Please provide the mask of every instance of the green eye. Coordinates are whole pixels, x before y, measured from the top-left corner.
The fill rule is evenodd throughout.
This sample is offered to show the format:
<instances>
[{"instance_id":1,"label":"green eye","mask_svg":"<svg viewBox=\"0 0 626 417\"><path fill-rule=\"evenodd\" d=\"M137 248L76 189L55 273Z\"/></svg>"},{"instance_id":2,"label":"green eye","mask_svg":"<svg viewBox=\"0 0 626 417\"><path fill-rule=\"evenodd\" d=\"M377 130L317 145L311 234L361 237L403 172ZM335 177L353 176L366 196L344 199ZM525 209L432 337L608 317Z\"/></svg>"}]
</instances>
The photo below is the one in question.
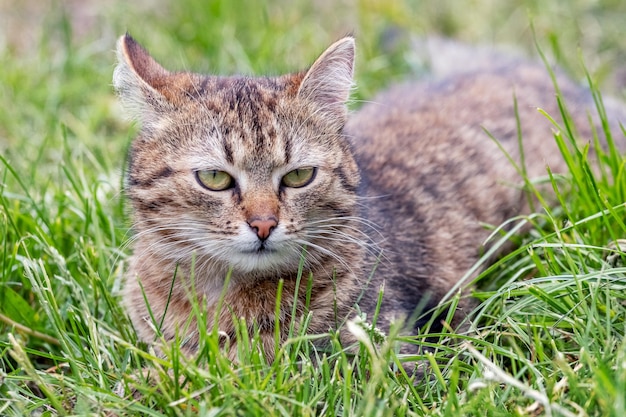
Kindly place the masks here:
<instances>
[{"instance_id":1,"label":"green eye","mask_svg":"<svg viewBox=\"0 0 626 417\"><path fill-rule=\"evenodd\" d=\"M311 183L315 177L316 172L318 168L312 167L305 167L289 171L282 179L282 185L293 188L298 188L303 187Z\"/></svg>"},{"instance_id":2,"label":"green eye","mask_svg":"<svg viewBox=\"0 0 626 417\"><path fill-rule=\"evenodd\" d=\"M232 187L234 183L234 179L227 173L223 171L213 170L200 170L196 172L196 177L198 182L204 187L212 191L220 191L228 189Z\"/></svg>"}]
</instances>

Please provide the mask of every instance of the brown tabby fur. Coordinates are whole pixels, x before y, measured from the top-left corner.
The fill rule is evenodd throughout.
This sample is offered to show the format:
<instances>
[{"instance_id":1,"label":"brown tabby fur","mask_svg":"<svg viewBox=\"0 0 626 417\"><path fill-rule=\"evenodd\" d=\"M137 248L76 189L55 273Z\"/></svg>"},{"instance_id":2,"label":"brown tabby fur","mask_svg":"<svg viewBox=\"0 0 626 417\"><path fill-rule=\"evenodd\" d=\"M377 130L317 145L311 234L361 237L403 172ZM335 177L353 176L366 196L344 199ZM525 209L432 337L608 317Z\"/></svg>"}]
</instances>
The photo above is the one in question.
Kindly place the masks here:
<instances>
[{"instance_id":1,"label":"brown tabby fur","mask_svg":"<svg viewBox=\"0 0 626 417\"><path fill-rule=\"evenodd\" d=\"M131 148L127 192L132 205L135 238L124 294L125 304L141 339L152 342L163 315L162 336L169 342L179 333L185 349L192 354L198 347L196 314L192 311L192 296L203 306L210 329L227 274L233 272L219 314L218 329L234 340L233 315L259 327L269 359L274 351L275 304L279 279L284 282L278 323L284 339L295 301L298 318L305 313L306 277L312 276L309 332L327 332L352 315L353 305L363 290L359 306L371 318L381 284L385 286L379 325L386 329L392 319L411 315L417 306L434 307L475 263L488 232L481 223L496 225L525 210L520 175L483 130L487 129L518 162L519 158L513 96L517 98L529 177L546 175L546 164L559 173L565 168L552 137L553 126L535 109L539 107L558 115L553 87L544 67L526 62L504 62L484 71L458 74L437 82L410 84L389 90L349 117L345 106L352 84L354 41L348 36L329 47L308 71L272 78L205 76L187 72L171 73L162 68L128 34L119 40L114 85L141 129ZM559 83L584 139L591 139L585 113L591 106L590 95L564 79ZM210 191L200 186L193 173L201 168L227 171L235 180L234 187L224 191ZM283 186L280 178L293 169L317 166L316 178L302 189ZM263 243L252 224L255 219L276 219L276 225ZM305 246L304 281L295 299L297 274ZM366 280L378 262L372 282ZM465 299L460 308L471 306Z\"/></svg>"}]
</instances>

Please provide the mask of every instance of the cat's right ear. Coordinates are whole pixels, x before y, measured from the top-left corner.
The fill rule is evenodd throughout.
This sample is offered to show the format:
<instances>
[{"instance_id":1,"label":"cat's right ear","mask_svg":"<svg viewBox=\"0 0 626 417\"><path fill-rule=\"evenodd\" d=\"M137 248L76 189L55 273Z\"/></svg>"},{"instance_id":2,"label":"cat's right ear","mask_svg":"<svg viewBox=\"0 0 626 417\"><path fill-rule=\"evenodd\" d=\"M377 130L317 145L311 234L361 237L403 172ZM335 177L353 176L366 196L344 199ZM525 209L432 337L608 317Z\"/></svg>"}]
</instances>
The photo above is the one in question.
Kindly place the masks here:
<instances>
[{"instance_id":1,"label":"cat's right ear","mask_svg":"<svg viewBox=\"0 0 626 417\"><path fill-rule=\"evenodd\" d=\"M348 36L332 44L314 63L306 73L299 87L298 96L314 103L322 111L332 116L345 120L347 116L347 103L353 84L353 77L355 54L355 42L353 37Z\"/></svg>"},{"instance_id":2,"label":"cat's right ear","mask_svg":"<svg viewBox=\"0 0 626 417\"><path fill-rule=\"evenodd\" d=\"M157 63L142 46L135 41L129 34L125 34L117 41L117 56L118 62L113 75L113 84L124 105L134 120L139 120L146 127L157 120L159 115L163 114L172 107L171 97L168 97L167 87L171 74Z\"/></svg>"}]
</instances>

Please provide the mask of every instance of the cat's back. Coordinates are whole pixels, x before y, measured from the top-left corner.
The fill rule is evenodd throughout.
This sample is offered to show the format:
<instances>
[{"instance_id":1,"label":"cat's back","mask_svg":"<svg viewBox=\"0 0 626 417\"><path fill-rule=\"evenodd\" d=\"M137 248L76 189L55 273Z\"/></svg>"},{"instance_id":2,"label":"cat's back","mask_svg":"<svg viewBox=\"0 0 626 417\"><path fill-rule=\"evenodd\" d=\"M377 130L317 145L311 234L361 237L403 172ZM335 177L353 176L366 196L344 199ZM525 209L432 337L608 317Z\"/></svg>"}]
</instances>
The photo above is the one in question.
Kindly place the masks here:
<instances>
[{"instance_id":1,"label":"cat's back","mask_svg":"<svg viewBox=\"0 0 626 417\"><path fill-rule=\"evenodd\" d=\"M546 165L554 172L564 172L566 168L554 139L555 126L537 109L541 108L560 121L555 89L547 69L539 64L525 61L511 60L492 67L454 73L443 78L400 85L377 96L352 116L346 127L362 176L360 193L363 208L362 215L377 226L381 236L378 243L383 253L373 285L394 281L394 288L386 287L385 297L389 309L411 311L428 292L438 300L469 270L479 257L481 246L489 233L484 224L498 225L524 211L525 198L521 190L523 179L510 159L520 164L520 139L524 150L526 171L531 179L547 175ZM588 92L566 79L559 79L559 88L577 125L582 140L593 140L587 117L594 104Z\"/></svg>"},{"instance_id":2,"label":"cat's back","mask_svg":"<svg viewBox=\"0 0 626 417\"><path fill-rule=\"evenodd\" d=\"M517 212L512 202L517 193L511 185L520 183L522 179L495 140L518 162L519 158L518 132L522 135L525 155L529 155L527 163L530 176L546 175L545 166L549 165L558 171L563 165L552 136L553 126L537 109L541 108L553 114L558 111L553 88L546 70L531 64L521 66L504 66L487 71L466 72L430 81L409 83L395 87L377 96L350 119L346 129L350 138L363 176L363 193L369 197L388 196L396 203L403 201L417 206L417 213L427 213L431 209L444 219L458 213L466 218L470 216L483 222L498 224L508 216ZM581 103L587 99L572 86L566 85L565 89L574 103ZM443 209L451 212L441 215Z\"/></svg>"},{"instance_id":3,"label":"cat's back","mask_svg":"<svg viewBox=\"0 0 626 417\"><path fill-rule=\"evenodd\" d=\"M518 157L518 121L526 154L532 155L534 160L544 160L550 165L559 166L560 160L554 152L553 125L538 109L544 110L560 121L555 90L547 70L538 64L513 61L491 69L457 73L444 78L403 84L381 93L350 118L347 129L364 170L396 166L405 168L414 167L419 175L430 175L429 167L438 169L458 163L469 169L486 158L490 161L506 159L492 139L497 139L514 158ZM564 78L558 85L574 117L584 115L592 103L588 93ZM546 164L542 162L536 174L544 173ZM503 173L512 172L508 168L495 166L496 170L502 168ZM580 126L584 129L585 120L580 120ZM491 167L475 167L483 170Z\"/></svg>"}]
</instances>

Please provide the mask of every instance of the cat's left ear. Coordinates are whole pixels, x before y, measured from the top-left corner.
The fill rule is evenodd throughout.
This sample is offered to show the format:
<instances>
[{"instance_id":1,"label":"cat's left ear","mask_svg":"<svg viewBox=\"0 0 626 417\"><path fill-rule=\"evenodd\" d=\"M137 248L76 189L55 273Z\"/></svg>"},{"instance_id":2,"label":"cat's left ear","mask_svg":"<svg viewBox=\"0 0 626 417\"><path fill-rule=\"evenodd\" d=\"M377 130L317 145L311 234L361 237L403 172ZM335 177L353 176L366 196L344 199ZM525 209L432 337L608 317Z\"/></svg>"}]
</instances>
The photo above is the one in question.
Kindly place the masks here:
<instances>
[{"instance_id":1,"label":"cat's left ear","mask_svg":"<svg viewBox=\"0 0 626 417\"><path fill-rule=\"evenodd\" d=\"M347 103L353 84L353 77L355 54L355 42L353 37L349 36L339 40L330 46L315 62L307 72L300 85L298 92L298 97L311 101L317 105L321 111L336 117L347 118Z\"/></svg>"},{"instance_id":2,"label":"cat's left ear","mask_svg":"<svg viewBox=\"0 0 626 417\"><path fill-rule=\"evenodd\" d=\"M115 69L113 77L113 84L126 108L131 114L132 118L141 121L144 127L149 127L171 110L176 101L177 95L180 89L176 82L175 76L156 62L143 47L134 40L130 35L126 34L119 39L117 45L118 64Z\"/></svg>"}]
</instances>

